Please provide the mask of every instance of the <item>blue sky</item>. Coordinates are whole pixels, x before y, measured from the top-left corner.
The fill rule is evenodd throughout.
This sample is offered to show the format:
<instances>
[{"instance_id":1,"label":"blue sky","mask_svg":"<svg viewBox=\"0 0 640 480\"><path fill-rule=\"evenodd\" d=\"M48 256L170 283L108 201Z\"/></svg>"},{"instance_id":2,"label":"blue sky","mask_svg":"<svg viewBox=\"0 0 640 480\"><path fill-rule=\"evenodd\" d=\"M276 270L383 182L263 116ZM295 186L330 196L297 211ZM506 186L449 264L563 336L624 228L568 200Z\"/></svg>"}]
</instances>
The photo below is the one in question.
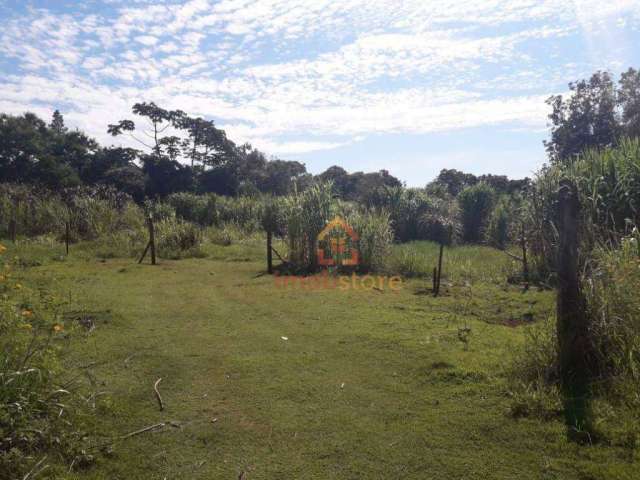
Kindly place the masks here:
<instances>
[{"instance_id":1,"label":"blue sky","mask_svg":"<svg viewBox=\"0 0 640 480\"><path fill-rule=\"evenodd\" d=\"M616 73L640 65L640 0L194 0L178 2L140 1L0 0L0 111L18 114L28 109L48 118L55 107L63 112L68 125L82 129L106 144L120 142L106 135L106 125L130 116L131 104L144 100L214 119L237 143L249 142L270 155L304 162L313 174L337 163L350 171L386 169L411 186L423 186L443 168L456 168L478 174L493 173L519 177L530 175L546 160L541 140L547 137L545 97L567 91L567 83L604 68Z\"/></svg>"}]
</instances>

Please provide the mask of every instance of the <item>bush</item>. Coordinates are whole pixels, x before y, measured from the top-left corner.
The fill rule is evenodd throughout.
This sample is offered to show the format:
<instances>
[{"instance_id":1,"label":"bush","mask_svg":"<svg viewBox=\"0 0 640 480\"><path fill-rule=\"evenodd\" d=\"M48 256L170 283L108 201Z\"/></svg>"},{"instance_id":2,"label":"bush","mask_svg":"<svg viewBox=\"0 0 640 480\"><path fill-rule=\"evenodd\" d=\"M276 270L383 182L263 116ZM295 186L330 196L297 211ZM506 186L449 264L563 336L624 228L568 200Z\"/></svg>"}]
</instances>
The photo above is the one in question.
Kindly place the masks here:
<instances>
[{"instance_id":1,"label":"bush","mask_svg":"<svg viewBox=\"0 0 640 480\"><path fill-rule=\"evenodd\" d=\"M478 243L482 240L485 227L494 204L495 192L488 184L481 182L477 184L466 188L457 196L460 212L460 219L463 241L471 243Z\"/></svg>"},{"instance_id":2,"label":"bush","mask_svg":"<svg viewBox=\"0 0 640 480\"><path fill-rule=\"evenodd\" d=\"M501 200L493 210L490 215L486 231L486 239L488 244L499 249L505 249L509 242L510 238L510 213L505 201Z\"/></svg>"},{"instance_id":3,"label":"bush","mask_svg":"<svg viewBox=\"0 0 640 480\"><path fill-rule=\"evenodd\" d=\"M178 219L164 219L156 223L156 232L158 253L160 257L176 259L191 256L202 256L200 248L202 240L202 234L199 228L191 223Z\"/></svg>"}]
</instances>

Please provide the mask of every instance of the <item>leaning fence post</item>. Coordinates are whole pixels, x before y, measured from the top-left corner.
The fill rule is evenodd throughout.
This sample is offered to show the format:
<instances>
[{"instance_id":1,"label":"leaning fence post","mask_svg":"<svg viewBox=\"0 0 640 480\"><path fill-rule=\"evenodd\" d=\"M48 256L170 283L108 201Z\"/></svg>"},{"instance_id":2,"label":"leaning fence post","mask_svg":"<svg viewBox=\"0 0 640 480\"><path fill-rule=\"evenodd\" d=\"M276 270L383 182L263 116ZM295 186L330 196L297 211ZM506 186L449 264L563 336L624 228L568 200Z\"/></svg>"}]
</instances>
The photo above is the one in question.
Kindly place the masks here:
<instances>
[{"instance_id":1,"label":"leaning fence post","mask_svg":"<svg viewBox=\"0 0 640 480\"><path fill-rule=\"evenodd\" d=\"M149 240L138 262L138 264L142 263L148 251L151 250L151 261L152 265L156 265L156 253L155 238L155 234L152 216L150 214L147 218L147 222L149 234Z\"/></svg>"},{"instance_id":2,"label":"leaning fence post","mask_svg":"<svg viewBox=\"0 0 640 480\"><path fill-rule=\"evenodd\" d=\"M568 179L562 179L560 183L558 207L559 233L557 311L557 329L559 364L564 400L565 420L570 438L577 440L587 440L590 426L588 417L589 375L590 343L588 318L586 314L585 302L580 286L578 257L579 251L579 221L580 205L576 185Z\"/></svg>"},{"instance_id":3,"label":"leaning fence post","mask_svg":"<svg viewBox=\"0 0 640 480\"><path fill-rule=\"evenodd\" d=\"M267 230L267 261L268 273L271 274L273 273L272 249L272 234L271 230Z\"/></svg>"}]
</instances>

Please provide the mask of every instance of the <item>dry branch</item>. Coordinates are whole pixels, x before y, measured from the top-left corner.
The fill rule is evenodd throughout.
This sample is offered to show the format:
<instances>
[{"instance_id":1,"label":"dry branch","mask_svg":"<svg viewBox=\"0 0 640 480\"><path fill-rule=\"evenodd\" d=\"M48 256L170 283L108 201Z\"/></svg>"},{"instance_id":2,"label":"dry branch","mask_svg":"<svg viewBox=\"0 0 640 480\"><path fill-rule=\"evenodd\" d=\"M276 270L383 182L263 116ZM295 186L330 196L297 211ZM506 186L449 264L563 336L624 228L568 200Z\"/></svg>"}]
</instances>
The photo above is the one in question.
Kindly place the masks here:
<instances>
[{"instance_id":1,"label":"dry branch","mask_svg":"<svg viewBox=\"0 0 640 480\"><path fill-rule=\"evenodd\" d=\"M159 405L160 411L164 411L164 406L163 401L158 389L158 386L162 380L162 378L159 378L155 383L153 388Z\"/></svg>"}]
</instances>

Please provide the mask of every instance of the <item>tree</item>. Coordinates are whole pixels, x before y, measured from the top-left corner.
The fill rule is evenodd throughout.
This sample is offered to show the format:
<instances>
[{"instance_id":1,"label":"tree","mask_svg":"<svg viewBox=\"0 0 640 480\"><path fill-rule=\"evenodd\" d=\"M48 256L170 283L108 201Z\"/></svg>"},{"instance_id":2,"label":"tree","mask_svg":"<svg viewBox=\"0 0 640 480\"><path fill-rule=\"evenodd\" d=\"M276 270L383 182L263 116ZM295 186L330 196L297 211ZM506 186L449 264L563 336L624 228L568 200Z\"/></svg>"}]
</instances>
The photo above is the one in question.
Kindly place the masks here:
<instances>
[{"instance_id":1,"label":"tree","mask_svg":"<svg viewBox=\"0 0 640 480\"><path fill-rule=\"evenodd\" d=\"M345 169L336 165L330 167L319 175L318 176L321 182L332 182L334 186L334 193L341 198L345 198L349 192L350 188L349 175Z\"/></svg>"},{"instance_id":2,"label":"tree","mask_svg":"<svg viewBox=\"0 0 640 480\"><path fill-rule=\"evenodd\" d=\"M111 185L119 191L129 194L135 201L140 202L144 199L145 191L145 177L142 170L134 164L111 168L103 174L100 182L106 185Z\"/></svg>"},{"instance_id":3,"label":"tree","mask_svg":"<svg viewBox=\"0 0 640 480\"><path fill-rule=\"evenodd\" d=\"M49 127L33 113L26 113L20 116L0 115L0 181L41 184L54 188L73 186L81 183L80 173L90 162L97 145L95 141L78 131L69 132L58 124L59 130Z\"/></svg>"},{"instance_id":4,"label":"tree","mask_svg":"<svg viewBox=\"0 0 640 480\"><path fill-rule=\"evenodd\" d=\"M132 109L133 113L146 119L149 127L149 131L142 129L141 133L150 140L143 140L134 134L138 128L133 120L124 119L115 124L108 125L108 133L115 136L128 132L132 137L156 156L166 156L171 160L189 162L193 170L196 166L205 167L211 167L237 159L238 152L234 143L226 137L226 132L215 127L214 121L190 117L181 110L166 110L153 103L135 103ZM173 134L163 136L165 132Z\"/></svg>"},{"instance_id":5,"label":"tree","mask_svg":"<svg viewBox=\"0 0 640 480\"><path fill-rule=\"evenodd\" d=\"M455 169L442 169L432 184L438 184L445 187L449 195L455 197L465 188L469 186L474 185L478 182L478 178L472 174L462 172ZM433 189L433 186L430 185L427 187Z\"/></svg>"},{"instance_id":6,"label":"tree","mask_svg":"<svg viewBox=\"0 0 640 480\"><path fill-rule=\"evenodd\" d=\"M460 210L460 218L462 229L462 235L463 241L471 243L479 243L482 239L485 228L494 204L495 192L490 186L485 183L477 183L479 184L467 187L459 194L457 198Z\"/></svg>"},{"instance_id":7,"label":"tree","mask_svg":"<svg viewBox=\"0 0 640 480\"><path fill-rule=\"evenodd\" d=\"M143 166L142 170L146 178L145 194L150 197L164 197L172 193L180 191L191 191L194 187L194 176L191 168L165 156L152 155L143 155L141 158Z\"/></svg>"},{"instance_id":8,"label":"tree","mask_svg":"<svg viewBox=\"0 0 640 480\"><path fill-rule=\"evenodd\" d=\"M162 155L162 142L159 136L171 126L177 126L183 117L184 113L179 110L170 111L159 107L153 102L148 103L144 102L135 104L132 108L132 112L137 115L147 119L151 128L151 134L143 130L142 133L154 142L150 145L147 141L143 141L131 133L131 137L146 147L151 149L154 154L158 155ZM133 132L137 129L135 123L131 120L121 120L116 124L109 124L107 132L114 136L120 135L126 132Z\"/></svg>"},{"instance_id":9,"label":"tree","mask_svg":"<svg viewBox=\"0 0 640 480\"><path fill-rule=\"evenodd\" d=\"M566 162L587 148L612 146L622 132L618 116L617 107L618 101L615 86L609 73L598 71L588 80L582 80L568 85L573 95L566 99L561 95L552 96L546 101L552 108L552 112L549 116L551 123L551 139L543 143L552 162Z\"/></svg>"},{"instance_id":10,"label":"tree","mask_svg":"<svg viewBox=\"0 0 640 480\"><path fill-rule=\"evenodd\" d=\"M618 101L622 109L622 128L626 136L633 137L640 137L640 71L632 68L622 74L619 82Z\"/></svg>"},{"instance_id":11,"label":"tree","mask_svg":"<svg viewBox=\"0 0 640 480\"><path fill-rule=\"evenodd\" d=\"M56 109L52 116L52 120L49 126L54 132L58 134L62 134L66 132L67 128L65 127L63 115Z\"/></svg>"}]
</instances>

